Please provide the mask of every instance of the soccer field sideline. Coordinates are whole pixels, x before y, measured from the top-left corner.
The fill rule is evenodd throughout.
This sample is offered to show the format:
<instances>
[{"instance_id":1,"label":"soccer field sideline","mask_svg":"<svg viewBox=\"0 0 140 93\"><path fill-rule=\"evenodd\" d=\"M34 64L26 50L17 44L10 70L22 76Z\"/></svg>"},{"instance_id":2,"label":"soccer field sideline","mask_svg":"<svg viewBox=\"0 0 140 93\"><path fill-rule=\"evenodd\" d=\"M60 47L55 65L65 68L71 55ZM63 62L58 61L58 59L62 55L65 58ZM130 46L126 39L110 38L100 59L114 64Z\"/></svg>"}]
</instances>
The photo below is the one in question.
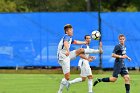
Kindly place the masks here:
<instances>
[{"instance_id":1,"label":"soccer field sideline","mask_svg":"<svg viewBox=\"0 0 140 93\"><path fill-rule=\"evenodd\" d=\"M57 93L58 87L59 89L59 84L63 75L64 74L1 74L0 77L0 82L1 84L0 89L0 93ZM120 76L118 80L116 83L112 83L108 84L106 83L102 83L93 88L93 89L95 92L96 93L125 93L124 85L123 80ZM87 81L86 81L84 82L83 82L71 85L69 91L65 91L67 90L65 88L63 93L87 93ZM131 93L139 93L140 79L140 75L130 75L131 77ZM97 74L99 75L94 75L95 78L94 79L98 77L102 77L111 76L108 74ZM71 79L73 79L80 76L77 74L72 74L71 77Z\"/></svg>"}]
</instances>

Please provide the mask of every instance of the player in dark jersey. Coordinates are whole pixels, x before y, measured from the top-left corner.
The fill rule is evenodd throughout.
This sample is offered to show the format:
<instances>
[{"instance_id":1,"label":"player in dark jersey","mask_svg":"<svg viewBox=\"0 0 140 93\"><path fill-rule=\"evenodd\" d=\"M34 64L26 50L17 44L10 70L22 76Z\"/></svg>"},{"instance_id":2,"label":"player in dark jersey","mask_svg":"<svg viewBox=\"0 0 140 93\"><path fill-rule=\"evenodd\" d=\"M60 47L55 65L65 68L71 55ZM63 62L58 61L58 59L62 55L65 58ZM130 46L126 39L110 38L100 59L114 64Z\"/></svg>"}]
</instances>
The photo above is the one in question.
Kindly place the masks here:
<instances>
[{"instance_id":1,"label":"player in dark jersey","mask_svg":"<svg viewBox=\"0 0 140 93\"><path fill-rule=\"evenodd\" d=\"M118 74L122 74L120 75L124 78L125 82L126 93L130 93L130 77L129 77L127 68L126 68L124 63L124 59L129 59L127 60L131 61L131 58L126 55L126 50L125 41L126 39L124 35L122 34L120 34L118 38L119 40L119 44L115 46L114 51L113 49L112 57L115 58L116 58L115 61L114 66L113 73L112 77L103 78L99 78L94 82L93 86L94 86L100 82L115 82L117 80L118 76Z\"/></svg>"}]
</instances>

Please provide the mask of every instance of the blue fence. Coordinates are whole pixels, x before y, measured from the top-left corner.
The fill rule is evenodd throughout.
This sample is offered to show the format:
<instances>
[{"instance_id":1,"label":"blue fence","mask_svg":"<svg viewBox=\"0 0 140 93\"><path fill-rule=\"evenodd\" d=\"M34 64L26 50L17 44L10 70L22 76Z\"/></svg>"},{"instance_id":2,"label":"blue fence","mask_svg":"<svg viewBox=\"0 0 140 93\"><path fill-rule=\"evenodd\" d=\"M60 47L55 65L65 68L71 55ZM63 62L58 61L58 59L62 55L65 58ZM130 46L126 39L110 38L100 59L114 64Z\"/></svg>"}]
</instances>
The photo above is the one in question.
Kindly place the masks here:
<instances>
[{"instance_id":1,"label":"blue fence","mask_svg":"<svg viewBox=\"0 0 140 93\"><path fill-rule=\"evenodd\" d=\"M79 40L84 40L83 38L85 34L91 34L92 30L98 29L98 14L95 12L82 12L56 13L49 12L47 13L25 13L17 14L19 13L7 14L0 14L0 67L15 66L60 66L58 65L56 56L57 46L60 40L64 33L63 28L64 25L68 23L73 25L74 29L74 34L73 38ZM117 38L120 33L121 33L125 34L127 39L126 43L127 49L127 54L132 58L132 62L128 62L126 59L126 65L129 67L140 67L139 55L140 51L139 49L140 45L140 24L138 23L140 19L140 13L138 12L134 13L122 12L115 12L113 13L101 13L102 23L102 36L104 53L103 56L103 66L104 68L113 67L114 60L111 56L114 46L119 43L118 42ZM99 58L97 54L96 55L97 59L93 62L90 64L93 66L99 66ZM92 40L91 44L90 46L94 48L98 48L98 41ZM73 66L77 66L79 57L71 62L72 67ZM70 49L76 49L80 47L81 46L76 45L72 45Z\"/></svg>"}]
</instances>

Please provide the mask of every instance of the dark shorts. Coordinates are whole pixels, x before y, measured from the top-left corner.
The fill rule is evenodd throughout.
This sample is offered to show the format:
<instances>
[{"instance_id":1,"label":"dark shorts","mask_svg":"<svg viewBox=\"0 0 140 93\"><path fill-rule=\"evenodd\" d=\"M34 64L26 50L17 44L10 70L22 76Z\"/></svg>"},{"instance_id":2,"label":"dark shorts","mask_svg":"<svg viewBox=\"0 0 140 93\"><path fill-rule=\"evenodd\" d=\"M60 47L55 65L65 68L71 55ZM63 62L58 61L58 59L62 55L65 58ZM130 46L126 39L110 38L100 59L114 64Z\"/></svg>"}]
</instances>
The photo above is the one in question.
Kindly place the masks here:
<instances>
[{"instance_id":1,"label":"dark shorts","mask_svg":"<svg viewBox=\"0 0 140 93\"><path fill-rule=\"evenodd\" d=\"M121 74L121 76L127 75L129 73L127 68L125 67L120 67L122 68L118 67L114 67L113 76L114 77L118 78L118 75Z\"/></svg>"}]
</instances>

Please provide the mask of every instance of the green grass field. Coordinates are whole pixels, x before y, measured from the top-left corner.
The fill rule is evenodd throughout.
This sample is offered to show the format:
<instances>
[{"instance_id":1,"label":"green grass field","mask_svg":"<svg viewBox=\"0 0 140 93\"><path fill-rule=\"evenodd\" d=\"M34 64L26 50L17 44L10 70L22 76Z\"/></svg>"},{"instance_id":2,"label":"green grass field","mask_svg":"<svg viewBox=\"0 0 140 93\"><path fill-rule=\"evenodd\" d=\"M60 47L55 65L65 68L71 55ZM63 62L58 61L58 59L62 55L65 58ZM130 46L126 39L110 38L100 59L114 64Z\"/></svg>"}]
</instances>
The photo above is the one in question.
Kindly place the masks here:
<instances>
[{"instance_id":1,"label":"green grass field","mask_svg":"<svg viewBox=\"0 0 140 93\"><path fill-rule=\"evenodd\" d=\"M64 76L61 74L0 74L0 93L57 93L57 91L59 87L59 83L61 79ZM124 84L123 80L120 76L118 80L116 83L101 83L99 84L95 87L93 87L94 92L97 93L125 93ZM71 85L69 91L65 91L67 90L65 88L63 93L89 93L87 92L88 88L87 85L87 81L83 82ZM140 75L130 75L131 77L131 93L140 93ZM100 74L98 75L94 75L95 78L99 77L103 77L110 76L109 74ZM80 76L77 74L72 74L71 77L71 79L75 79L73 78Z\"/></svg>"}]
</instances>

